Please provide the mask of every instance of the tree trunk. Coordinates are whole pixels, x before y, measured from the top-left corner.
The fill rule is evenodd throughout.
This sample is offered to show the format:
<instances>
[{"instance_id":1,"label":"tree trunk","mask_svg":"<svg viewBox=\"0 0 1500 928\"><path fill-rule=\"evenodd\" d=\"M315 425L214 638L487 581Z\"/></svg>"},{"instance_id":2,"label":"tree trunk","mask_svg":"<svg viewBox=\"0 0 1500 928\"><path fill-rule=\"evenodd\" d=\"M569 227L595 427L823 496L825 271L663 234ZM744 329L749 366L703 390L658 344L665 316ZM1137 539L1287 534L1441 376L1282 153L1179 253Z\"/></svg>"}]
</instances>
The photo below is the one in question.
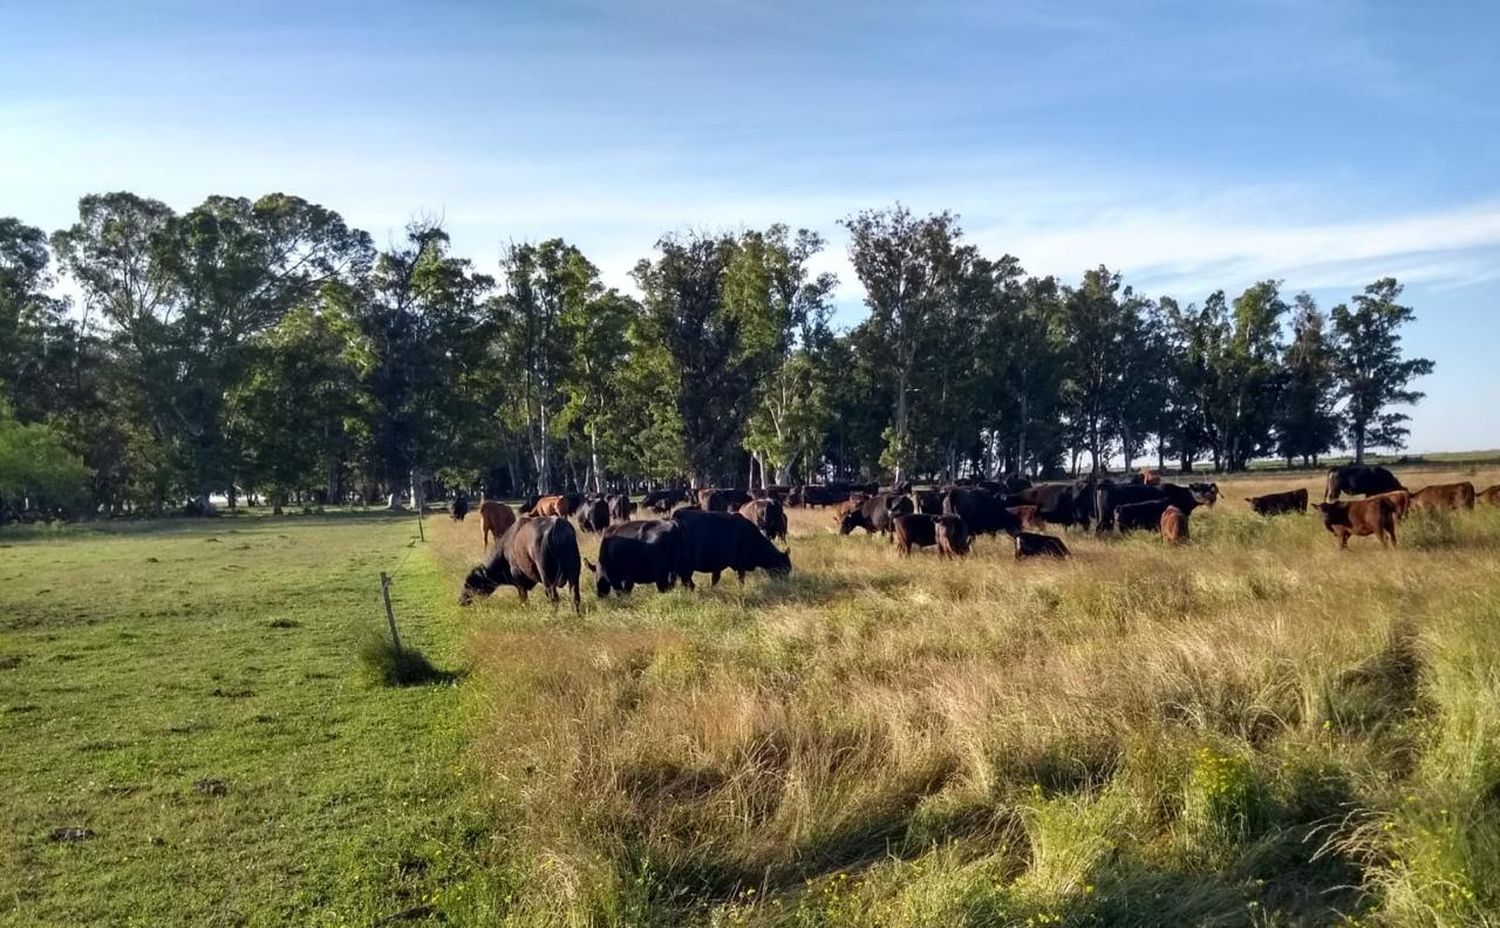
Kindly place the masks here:
<instances>
[{"instance_id":1,"label":"tree trunk","mask_svg":"<svg viewBox=\"0 0 1500 928\"><path fill-rule=\"evenodd\" d=\"M591 464L594 477L594 484L595 492L602 494L604 490L597 443L597 427L596 423L590 423L589 429Z\"/></svg>"}]
</instances>

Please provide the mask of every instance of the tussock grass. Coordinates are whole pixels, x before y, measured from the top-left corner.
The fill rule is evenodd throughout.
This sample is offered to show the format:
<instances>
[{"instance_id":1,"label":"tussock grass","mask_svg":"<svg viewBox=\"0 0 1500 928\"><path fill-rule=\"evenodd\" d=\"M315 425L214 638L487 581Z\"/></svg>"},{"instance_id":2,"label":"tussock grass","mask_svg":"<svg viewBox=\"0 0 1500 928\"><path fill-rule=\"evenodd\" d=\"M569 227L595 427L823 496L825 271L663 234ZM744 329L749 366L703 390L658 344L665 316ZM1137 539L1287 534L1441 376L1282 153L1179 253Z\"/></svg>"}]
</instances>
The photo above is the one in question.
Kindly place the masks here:
<instances>
[{"instance_id":1,"label":"tussock grass","mask_svg":"<svg viewBox=\"0 0 1500 928\"><path fill-rule=\"evenodd\" d=\"M1070 532L1071 561L1016 564L1006 542L981 538L970 559L951 565L926 554L902 560L879 538L835 536L827 513L792 512L792 577L587 604L581 621L557 620L502 593L474 611L476 676L488 699L473 752L514 815L514 863L525 891L509 911L518 924L860 925L1481 924L1500 917L1500 620L1500 511L1415 516L1401 525L1402 547L1392 553L1363 538L1341 553L1314 515L1257 518L1238 498L1297 486L1284 478L1227 481L1226 501L1193 515L1193 543L1172 550L1151 534L1100 538ZM449 526L435 542L454 584L479 543Z\"/></svg>"}]
</instances>

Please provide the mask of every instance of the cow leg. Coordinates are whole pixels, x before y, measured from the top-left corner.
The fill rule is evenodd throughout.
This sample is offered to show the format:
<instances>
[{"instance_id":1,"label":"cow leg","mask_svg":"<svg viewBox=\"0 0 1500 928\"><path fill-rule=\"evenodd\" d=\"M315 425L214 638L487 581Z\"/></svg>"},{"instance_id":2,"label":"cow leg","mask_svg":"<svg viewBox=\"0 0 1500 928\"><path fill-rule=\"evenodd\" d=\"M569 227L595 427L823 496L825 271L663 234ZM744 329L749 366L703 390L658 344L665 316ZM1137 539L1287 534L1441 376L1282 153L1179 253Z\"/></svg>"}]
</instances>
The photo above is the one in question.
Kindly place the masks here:
<instances>
[{"instance_id":1,"label":"cow leg","mask_svg":"<svg viewBox=\"0 0 1500 928\"><path fill-rule=\"evenodd\" d=\"M620 586L622 594L629 594L633 589L634 585L634 581L626 581Z\"/></svg>"},{"instance_id":2,"label":"cow leg","mask_svg":"<svg viewBox=\"0 0 1500 928\"><path fill-rule=\"evenodd\" d=\"M570 585L572 602L575 615L581 614L581 600L580 587L578 581L572 581Z\"/></svg>"},{"instance_id":3,"label":"cow leg","mask_svg":"<svg viewBox=\"0 0 1500 928\"><path fill-rule=\"evenodd\" d=\"M716 586L720 579L721 571L713 571L711 574L711 586Z\"/></svg>"},{"instance_id":4,"label":"cow leg","mask_svg":"<svg viewBox=\"0 0 1500 928\"><path fill-rule=\"evenodd\" d=\"M742 570L736 570L737 579L740 586L744 585L746 574L746 572Z\"/></svg>"},{"instance_id":5,"label":"cow leg","mask_svg":"<svg viewBox=\"0 0 1500 928\"><path fill-rule=\"evenodd\" d=\"M527 604L529 597L529 592L526 588L517 586L517 588L519 599L522 604Z\"/></svg>"}]
</instances>

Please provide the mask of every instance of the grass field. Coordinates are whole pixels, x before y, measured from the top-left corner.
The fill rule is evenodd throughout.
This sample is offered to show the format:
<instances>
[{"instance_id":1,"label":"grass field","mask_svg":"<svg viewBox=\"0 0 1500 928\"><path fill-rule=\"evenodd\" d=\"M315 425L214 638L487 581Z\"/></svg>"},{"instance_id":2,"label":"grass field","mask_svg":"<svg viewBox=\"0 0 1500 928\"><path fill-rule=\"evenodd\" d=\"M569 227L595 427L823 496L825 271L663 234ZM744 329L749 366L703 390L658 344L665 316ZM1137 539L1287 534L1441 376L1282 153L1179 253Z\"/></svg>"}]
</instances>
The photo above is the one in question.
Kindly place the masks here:
<instances>
[{"instance_id":1,"label":"grass field","mask_svg":"<svg viewBox=\"0 0 1500 928\"><path fill-rule=\"evenodd\" d=\"M488 870L471 864L488 839L490 815L479 811L458 769L467 736L461 686L445 685L391 689L368 686L353 658L365 630L383 625L377 573L394 568L413 550L414 523L348 515L340 518L244 518L0 535L0 835L0 923L18 925L359 925L436 900L457 914L480 912ZM416 552L396 577L396 605L410 639L441 665L457 665L459 641L449 612L431 608L446 592L426 552ZM93 837L72 843L50 839L54 828L88 828Z\"/></svg>"},{"instance_id":2,"label":"grass field","mask_svg":"<svg viewBox=\"0 0 1500 928\"><path fill-rule=\"evenodd\" d=\"M929 550L904 561L876 538L836 536L827 512L793 512L792 577L599 602L588 592L582 618L503 591L466 611L453 604L463 570L479 557L478 525L429 520L429 544L407 559L395 586L404 631L440 667L465 672L455 684L385 689L362 678L355 653L379 618L374 574L407 557L411 526L376 518L223 520L121 531L2 536L0 554L0 820L11 835L0 858L0 917L18 924L363 924L396 913L476 925L1500 925L1500 510L1407 521L1396 553L1360 538L1342 555L1312 517L1255 518L1238 497L1318 481L1295 473L1222 482L1227 499L1194 518L1192 545L1169 551L1153 538L1069 538L1071 562L1014 564L1007 544L984 539L964 564L940 564ZM1500 481L1500 469L1471 466L1409 474L1407 482ZM73 844L48 840L56 826L91 827L96 837ZM226 782L225 796L194 790L205 777Z\"/></svg>"}]
</instances>

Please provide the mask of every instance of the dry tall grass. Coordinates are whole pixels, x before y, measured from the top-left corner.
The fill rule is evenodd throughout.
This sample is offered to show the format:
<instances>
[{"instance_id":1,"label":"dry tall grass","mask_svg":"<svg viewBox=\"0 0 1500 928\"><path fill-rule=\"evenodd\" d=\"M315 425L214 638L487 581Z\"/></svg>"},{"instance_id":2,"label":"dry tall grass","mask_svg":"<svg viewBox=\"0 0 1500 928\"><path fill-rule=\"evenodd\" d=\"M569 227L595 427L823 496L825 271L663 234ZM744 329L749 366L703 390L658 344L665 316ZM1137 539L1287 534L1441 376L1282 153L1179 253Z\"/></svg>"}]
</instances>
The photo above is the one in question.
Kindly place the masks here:
<instances>
[{"instance_id":1,"label":"dry tall grass","mask_svg":"<svg viewBox=\"0 0 1500 928\"><path fill-rule=\"evenodd\" d=\"M1240 497L1301 485L1287 480L1223 480L1226 500L1193 516L1193 543L1170 550L1153 536L1098 539L1071 532L1072 561L1016 564L1007 541L981 540L965 562L940 562L930 550L905 560L877 538L837 536L827 511L791 513L792 577L588 603L581 619L501 593L475 611L474 653L485 698L475 750L514 829L510 861L522 890L509 905L514 924L774 924L778 925L1085 924L1490 924L1500 915L1500 509L1413 518L1401 526L1399 552L1359 538L1342 554L1314 516L1255 517ZM446 526L436 544L455 581L479 552L477 526ZM1497 475L1404 474L1412 485Z\"/></svg>"}]
</instances>

